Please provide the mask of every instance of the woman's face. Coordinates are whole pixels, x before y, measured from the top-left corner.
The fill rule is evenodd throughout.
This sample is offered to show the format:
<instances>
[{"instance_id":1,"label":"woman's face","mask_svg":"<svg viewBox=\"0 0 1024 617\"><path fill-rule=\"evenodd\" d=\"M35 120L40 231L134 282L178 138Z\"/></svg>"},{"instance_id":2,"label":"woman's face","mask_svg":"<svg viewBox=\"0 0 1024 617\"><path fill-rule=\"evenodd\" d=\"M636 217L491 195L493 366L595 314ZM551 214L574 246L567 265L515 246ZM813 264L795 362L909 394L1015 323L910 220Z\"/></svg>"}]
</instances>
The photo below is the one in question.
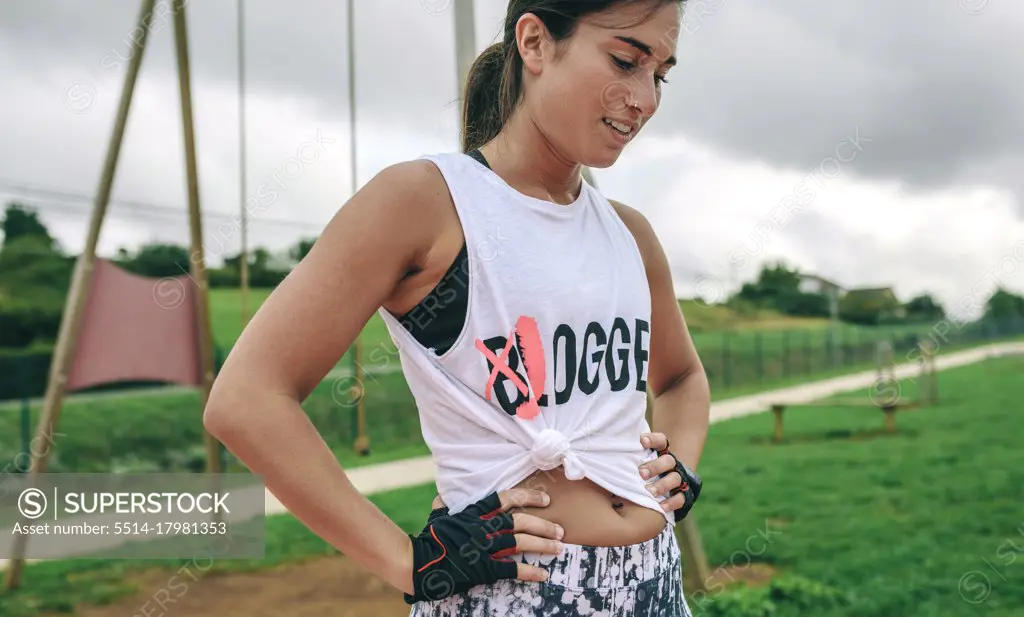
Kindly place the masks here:
<instances>
[{"instance_id":1,"label":"woman's face","mask_svg":"<svg viewBox=\"0 0 1024 617\"><path fill-rule=\"evenodd\" d=\"M658 109L662 92L662 81L674 63L682 9L676 2L662 5L651 18L638 25L623 29L622 24L635 24L651 11L651 3L638 2L622 5L582 20L561 56L553 60L547 53L527 86L526 104L530 107L532 120L536 123L550 144L563 156L590 167L604 168L613 164L625 147Z\"/></svg>"}]
</instances>

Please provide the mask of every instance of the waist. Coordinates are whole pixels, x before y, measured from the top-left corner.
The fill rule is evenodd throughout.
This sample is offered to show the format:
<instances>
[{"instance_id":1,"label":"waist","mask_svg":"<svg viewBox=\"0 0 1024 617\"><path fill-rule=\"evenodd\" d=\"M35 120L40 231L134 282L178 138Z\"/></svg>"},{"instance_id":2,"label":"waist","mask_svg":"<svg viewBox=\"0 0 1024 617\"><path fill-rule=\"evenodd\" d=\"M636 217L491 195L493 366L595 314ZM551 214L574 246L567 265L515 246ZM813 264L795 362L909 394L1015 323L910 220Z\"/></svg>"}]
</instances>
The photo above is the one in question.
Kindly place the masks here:
<instances>
[{"instance_id":1,"label":"waist","mask_svg":"<svg viewBox=\"0 0 1024 617\"><path fill-rule=\"evenodd\" d=\"M648 541L662 533L668 524L664 514L615 495L588 479L570 480L565 477L563 466L545 471L537 471L514 486L545 491L550 495L550 504L545 507L516 507L511 512L529 513L562 526L564 531L563 543L591 546L624 546Z\"/></svg>"}]
</instances>

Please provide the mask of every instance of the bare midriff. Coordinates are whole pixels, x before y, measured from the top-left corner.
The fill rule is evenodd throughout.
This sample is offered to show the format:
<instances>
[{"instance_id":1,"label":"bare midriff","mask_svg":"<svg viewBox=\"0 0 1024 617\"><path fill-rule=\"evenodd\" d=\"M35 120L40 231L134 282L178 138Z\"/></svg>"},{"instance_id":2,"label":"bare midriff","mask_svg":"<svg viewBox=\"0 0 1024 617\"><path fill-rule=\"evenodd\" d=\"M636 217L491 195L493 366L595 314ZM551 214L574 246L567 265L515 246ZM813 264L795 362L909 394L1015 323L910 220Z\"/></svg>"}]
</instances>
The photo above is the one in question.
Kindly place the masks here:
<instances>
[{"instance_id":1,"label":"bare midriff","mask_svg":"<svg viewBox=\"0 0 1024 617\"><path fill-rule=\"evenodd\" d=\"M534 515L562 526L564 530L562 541L566 543L596 546L621 546L643 542L657 536L668 523L663 513L616 496L588 479L570 480L565 477L562 466L546 471L536 471L514 487L546 491L550 496L550 504L544 507L522 506L513 508L510 513L522 512Z\"/></svg>"}]
</instances>

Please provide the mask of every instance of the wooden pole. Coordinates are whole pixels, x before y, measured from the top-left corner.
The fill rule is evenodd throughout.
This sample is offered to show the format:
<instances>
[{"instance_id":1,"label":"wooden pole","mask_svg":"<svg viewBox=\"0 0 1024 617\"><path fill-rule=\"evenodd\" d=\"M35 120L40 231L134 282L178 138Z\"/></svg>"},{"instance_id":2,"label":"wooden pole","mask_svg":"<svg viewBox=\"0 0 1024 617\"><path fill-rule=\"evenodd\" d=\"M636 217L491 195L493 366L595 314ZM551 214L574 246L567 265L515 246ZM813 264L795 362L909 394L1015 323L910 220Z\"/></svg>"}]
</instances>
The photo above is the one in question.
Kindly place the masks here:
<instances>
[{"instance_id":1,"label":"wooden pole","mask_svg":"<svg viewBox=\"0 0 1024 617\"><path fill-rule=\"evenodd\" d=\"M245 107L245 68L244 17L243 0L237 0L238 83L239 87L238 98L239 107L240 181L240 222L241 234L240 269L241 320L243 329L247 326L249 319L249 266L246 200L246 152Z\"/></svg>"},{"instance_id":2,"label":"wooden pole","mask_svg":"<svg viewBox=\"0 0 1024 617\"><path fill-rule=\"evenodd\" d=\"M887 377L890 382L895 382L893 351L892 343L888 340L877 341L876 348L876 362L877 380L881 385Z\"/></svg>"},{"instance_id":3,"label":"wooden pole","mask_svg":"<svg viewBox=\"0 0 1024 617\"><path fill-rule=\"evenodd\" d=\"M897 404L887 404L882 408L885 415L885 431L888 433L896 433L895 419L895 415L897 408Z\"/></svg>"},{"instance_id":4,"label":"wooden pole","mask_svg":"<svg viewBox=\"0 0 1024 617\"><path fill-rule=\"evenodd\" d=\"M91 281L98 239L108 206L128 115L138 74L149 33L146 20L153 10L156 0L143 0L137 21L137 27L141 34L129 63L119 105L104 164L83 250L77 260L66 299L50 369L41 417L36 433L36 441L48 445L40 453L32 452L31 464L28 479L29 486L35 486L40 473L45 473L50 453L54 446L54 435L59 422L67 377L72 364L81 326L85 299ZM28 537L19 533L14 540L13 553L7 577L7 589L14 589L20 586Z\"/></svg>"},{"instance_id":5,"label":"wooden pole","mask_svg":"<svg viewBox=\"0 0 1024 617\"><path fill-rule=\"evenodd\" d=\"M922 394L922 398L927 405L933 405L938 403L937 379L934 362L934 348L931 341L929 340L921 343L921 356Z\"/></svg>"},{"instance_id":6,"label":"wooden pole","mask_svg":"<svg viewBox=\"0 0 1024 617\"><path fill-rule=\"evenodd\" d=\"M711 572L696 520L692 511L684 519L677 524L677 538L682 553L684 586L687 596L699 591L706 592L711 576Z\"/></svg>"},{"instance_id":7,"label":"wooden pole","mask_svg":"<svg viewBox=\"0 0 1024 617\"><path fill-rule=\"evenodd\" d=\"M348 78L350 125L350 171L352 186L352 196L356 193L359 187L357 175L357 133L355 56L356 52L355 43L354 0L349 0L347 17L348 27ZM366 429L365 408L365 386L363 382L361 370L361 331L356 337L351 352L352 373L355 380L354 386L357 390L356 394L357 434L353 445L356 452L362 455L369 454L370 443Z\"/></svg>"},{"instance_id":8,"label":"wooden pole","mask_svg":"<svg viewBox=\"0 0 1024 617\"><path fill-rule=\"evenodd\" d=\"M785 409L785 405L779 404L771 404L771 410L774 416L774 433L773 437L775 442L780 442L783 437L783 413Z\"/></svg>"},{"instance_id":9,"label":"wooden pole","mask_svg":"<svg viewBox=\"0 0 1024 617\"><path fill-rule=\"evenodd\" d=\"M191 98L187 27L185 11L185 0L173 0L174 27L185 150L186 176L188 187L191 252L191 276L197 287L195 308L200 352L200 362L203 381L202 402L204 409L209 398L214 378L213 347L209 312L208 287L203 246L202 226ZM220 456L220 444L209 432L204 430L204 438L207 454L207 472L217 474L221 473Z\"/></svg>"}]
</instances>

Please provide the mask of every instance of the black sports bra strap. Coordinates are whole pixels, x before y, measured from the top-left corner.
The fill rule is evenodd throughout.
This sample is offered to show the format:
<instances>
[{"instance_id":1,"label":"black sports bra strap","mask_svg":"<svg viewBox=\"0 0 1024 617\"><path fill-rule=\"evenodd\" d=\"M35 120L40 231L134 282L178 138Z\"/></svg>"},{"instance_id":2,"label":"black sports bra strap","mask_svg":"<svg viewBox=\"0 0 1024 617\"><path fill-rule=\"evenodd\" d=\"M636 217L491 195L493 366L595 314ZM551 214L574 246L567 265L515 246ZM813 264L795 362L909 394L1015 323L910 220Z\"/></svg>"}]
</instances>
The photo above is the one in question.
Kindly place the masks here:
<instances>
[{"instance_id":1,"label":"black sports bra strap","mask_svg":"<svg viewBox=\"0 0 1024 617\"><path fill-rule=\"evenodd\" d=\"M491 169L489 164L486 159L482 154L479 149L474 149L467 154L489 169Z\"/></svg>"}]
</instances>

